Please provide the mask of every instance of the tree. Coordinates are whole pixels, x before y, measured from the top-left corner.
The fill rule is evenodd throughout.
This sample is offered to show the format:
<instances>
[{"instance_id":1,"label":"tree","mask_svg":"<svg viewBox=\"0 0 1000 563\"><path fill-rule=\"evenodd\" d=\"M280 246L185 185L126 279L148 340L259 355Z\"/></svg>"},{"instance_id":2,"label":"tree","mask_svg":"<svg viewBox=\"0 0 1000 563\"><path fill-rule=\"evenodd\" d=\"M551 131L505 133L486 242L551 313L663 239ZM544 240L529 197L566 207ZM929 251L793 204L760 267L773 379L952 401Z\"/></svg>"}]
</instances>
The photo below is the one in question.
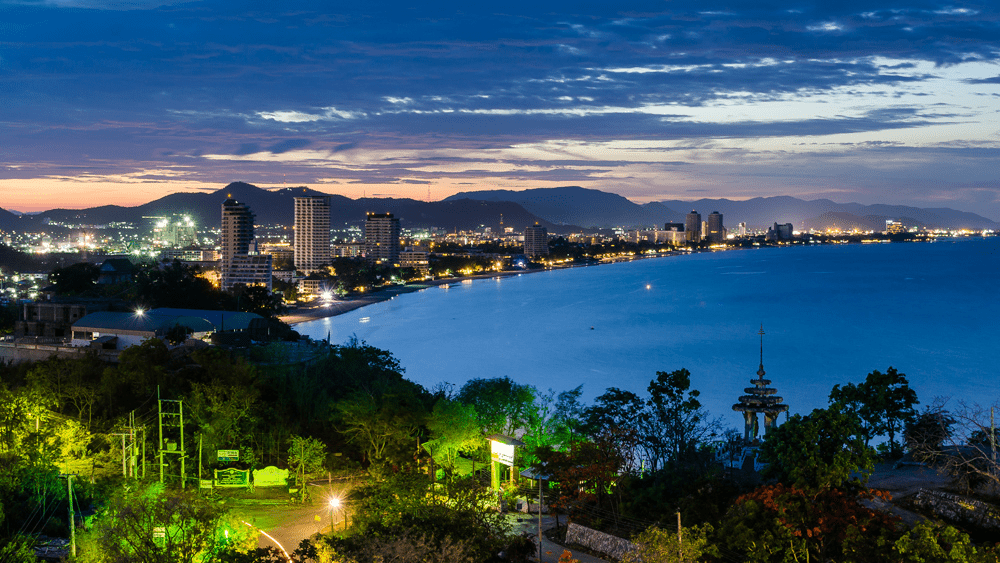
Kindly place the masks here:
<instances>
[{"instance_id":1,"label":"tree","mask_svg":"<svg viewBox=\"0 0 1000 563\"><path fill-rule=\"evenodd\" d=\"M769 465L765 474L787 485L807 489L819 489L840 485L849 481L865 482L874 466L874 451L865 443L859 423L854 417L830 410L817 409L807 416L795 415L783 424L770 431L760 449L761 456Z\"/></svg>"},{"instance_id":2,"label":"tree","mask_svg":"<svg viewBox=\"0 0 1000 563\"><path fill-rule=\"evenodd\" d=\"M441 399L435 405L426 426L435 438L425 444L433 456L443 456L445 465L450 471L454 471L457 458L459 452L473 451L481 447L484 441L483 435L479 426L475 408L471 405L465 405L458 401Z\"/></svg>"},{"instance_id":3,"label":"tree","mask_svg":"<svg viewBox=\"0 0 1000 563\"><path fill-rule=\"evenodd\" d=\"M892 560L891 545L897 536L896 527L899 518L866 507L864 503L876 497L886 498L885 494L864 489L843 490L831 487L809 490L779 483L762 487L738 499L727 513L717 534L719 545L729 552L735 552L741 560L757 562L825 561L879 562Z\"/></svg>"},{"instance_id":4,"label":"tree","mask_svg":"<svg viewBox=\"0 0 1000 563\"><path fill-rule=\"evenodd\" d=\"M876 370L867 375L865 382L859 384L835 385L830 394L831 406L858 417L862 422L862 429L866 445L875 437L885 435L889 438L889 456L896 457L901 454L900 447L896 440L896 436L915 415L914 405L918 403L916 393L909 387L905 375L890 366L884 374Z\"/></svg>"},{"instance_id":5,"label":"tree","mask_svg":"<svg viewBox=\"0 0 1000 563\"><path fill-rule=\"evenodd\" d=\"M457 399L463 403L473 405L480 421L480 425L486 434L498 433L511 436L515 430L526 426L536 394L535 387L517 383L508 377L487 379L470 379L459 391Z\"/></svg>"},{"instance_id":6,"label":"tree","mask_svg":"<svg viewBox=\"0 0 1000 563\"><path fill-rule=\"evenodd\" d=\"M657 377L649 383L648 390L650 394L644 419L646 423L643 439L652 455L653 469L669 460L680 461L684 457L694 451L697 445L714 425L706 422L706 414L697 398L701 392L694 390L688 391L690 384L690 372L684 368L670 372L657 372Z\"/></svg>"},{"instance_id":7,"label":"tree","mask_svg":"<svg viewBox=\"0 0 1000 563\"><path fill-rule=\"evenodd\" d=\"M380 474L393 449L405 449L408 444L412 445L410 438L418 426L420 413L412 410L413 404L408 408L393 397L378 399L371 395L359 392L335 404L342 433L352 442L361 447L369 464L369 471Z\"/></svg>"},{"instance_id":8,"label":"tree","mask_svg":"<svg viewBox=\"0 0 1000 563\"><path fill-rule=\"evenodd\" d=\"M698 561L705 554L715 552L709 541L709 536L714 528L709 524L701 526L685 527L681 529L680 534L674 530L663 529L653 526L645 530L632 540L637 546L636 550L626 553L622 559L622 563L678 563Z\"/></svg>"},{"instance_id":9,"label":"tree","mask_svg":"<svg viewBox=\"0 0 1000 563\"><path fill-rule=\"evenodd\" d=\"M300 484L304 487L305 475L323 468L326 458L326 445L317 439L309 437L291 436L289 440L288 451L288 463L295 471L299 479Z\"/></svg>"},{"instance_id":10,"label":"tree","mask_svg":"<svg viewBox=\"0 0 1000 563\"><path fill-rule=\"evenodd\" d=\"M975 547L970 540L969 536L950 526L945 526L927 521L922 521L895 542L894 547L900 563L952 563L997 562L999 553L993 548L986 547L980 548Z\"/></svg>"},{"instance_id":11,"label":"tree","mask_svg":"<svg viewBox=\"0 0 1000 563\"><path fill-rule=\"evenodd\" d=\"M199 498L188 492L163 490L160 484L135 491L123 490L111 498L105 514L97 525L98 543L106 561L113 563L154 563L193 562L205 559L231 545L249 549L257 543L257 539L247 527L225 518L223 509L216 504Z\"/></svg>"}]
</instances>

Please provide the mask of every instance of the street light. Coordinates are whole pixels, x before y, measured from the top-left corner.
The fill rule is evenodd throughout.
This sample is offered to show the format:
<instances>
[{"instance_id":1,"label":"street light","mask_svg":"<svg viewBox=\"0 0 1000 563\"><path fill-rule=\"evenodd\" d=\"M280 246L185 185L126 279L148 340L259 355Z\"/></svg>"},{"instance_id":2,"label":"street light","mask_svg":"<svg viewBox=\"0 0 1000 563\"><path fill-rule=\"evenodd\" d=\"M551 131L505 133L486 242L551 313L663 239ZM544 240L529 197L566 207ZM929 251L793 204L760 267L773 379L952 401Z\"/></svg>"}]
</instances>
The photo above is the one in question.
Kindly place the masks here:
<instances>
[{"instance_id":1,"label":"street light","mask_svg":"<svg viewBox=\"0 0 1000 563\"><path fill-rule=\"evenodd\" d=\"M330 517L331 521L331 534L334 530L334 514L337 509L341 506L341 499L338 497L334 497L330 499L331 515ZM345 512L345 532L347 528L347 524L346 511Z\"/></svg>"}]
</instances>

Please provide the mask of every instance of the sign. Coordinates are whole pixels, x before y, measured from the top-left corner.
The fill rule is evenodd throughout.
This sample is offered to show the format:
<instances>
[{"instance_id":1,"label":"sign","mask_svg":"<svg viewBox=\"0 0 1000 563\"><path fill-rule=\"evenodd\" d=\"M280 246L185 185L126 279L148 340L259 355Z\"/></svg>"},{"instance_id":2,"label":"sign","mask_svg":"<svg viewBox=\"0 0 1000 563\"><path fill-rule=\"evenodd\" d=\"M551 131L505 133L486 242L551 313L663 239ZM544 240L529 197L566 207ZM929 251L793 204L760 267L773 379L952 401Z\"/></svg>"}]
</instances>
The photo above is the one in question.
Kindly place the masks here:
<instances>
[{"instance_id":1,"label":"sign","mask_svg":"<svg viewBox=\"0 0 1000 563\"><path fill-rule=\"evenodd\" d=\"M212 489L213 485L212 480L208 479L200 479L199 482L199 488L202 489Z\"/></svg>"},{"instance_id":2,"label":"sign","mask_svg":"<svg viewBox=\"0 0 1000 563\"><path fill-rule=\"evenodd\" d=\"M230 462L239 461L239 450L217 450L217 460L220 462Z\"/></svg>"},{"instance_id":3,"label":"sign","mask_svg":"<svg viewBox=\"0 0 1000 563\"><path fill-rule=\"evenodd\" d=\"M215 483L217 487L224 488L231 488L242 487L249 488L250 484L250 470L231 469L215 470Z\"/></svg>"},{"instance_id":4,"label":"sign","mask_svg":"<svg viewBox=\"0 0 1000 563\"><path fill-rule=\"evenodd\" d=\"M508 466L513 466L514 462L514 456L515 446L492 440L491 441L491 459Z\"/></svg>"},{"instance_id":5,"label":"sign","mask_svg":"<svg viewBox=\"0 0 1000 563\"><path fill-rule=\"evenodd\" d=\"M286 469L280 469L274 466L269 466L263 469L253 471L253 479L255 487L279 486L283 487L287 486L289 471Z\"/></svg>"},{"instance_id":6,"label":"sign","mask_svg":"<svg viewBox=\"0 0 1000 563\"><path fill-rule=\"evenodd\" d=\"M153 527L153 541L155 545L161 548L165 547L166 541L166 534L165 527Z\"/></svg>"}]
</instances>

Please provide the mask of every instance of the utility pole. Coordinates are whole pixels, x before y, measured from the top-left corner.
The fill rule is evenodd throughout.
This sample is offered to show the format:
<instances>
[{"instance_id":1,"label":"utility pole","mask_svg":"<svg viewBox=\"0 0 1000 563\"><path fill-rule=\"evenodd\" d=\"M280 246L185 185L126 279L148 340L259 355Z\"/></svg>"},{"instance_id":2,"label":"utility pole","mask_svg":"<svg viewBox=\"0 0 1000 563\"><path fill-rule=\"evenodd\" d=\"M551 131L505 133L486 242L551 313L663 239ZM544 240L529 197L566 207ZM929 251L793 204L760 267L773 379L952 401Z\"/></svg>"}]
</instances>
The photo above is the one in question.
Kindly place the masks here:
<instances>
[{"instance_id":1,"label":"utility pole","mask_svg":"<svg viewBox=\"0 0 1000 563\"><path fill-rule=\"evenodd\" d=\"M682 535L681 513L679 511L676 513L677 517L677 527L678 543L678 547L679 561L683 561L684 557L683 558Z\"/></svg>"},{"instance_id":2,"label":"utility pole","mask_svg":"<svg viewBox=\"0 0 1000 563\"><path fill-rule=\"evenodd\" d=\"M183 402L178 400L168 400L158 399L159 447L160 480L163 484L165 461L165 455L178 455L180 463L180 481L182 490L186 485L186 457L184 437ZM166 430L175 429L179 435L179 448L168 448L168 440L164 435Z\"/></svg>"},{"instance_id":3,"label":"utility pole","mask_svg":"<svg viewBox=\"0 0 1000 563\"><path fill-rule=\"evenodd\" d=\"M69 528L70 532L70 553L73 558L75 558L77 554L75 538L75 513L73 503L73 492L72 481L73 475L67 475L68 493Z\"/></svg>"}]
</instances>

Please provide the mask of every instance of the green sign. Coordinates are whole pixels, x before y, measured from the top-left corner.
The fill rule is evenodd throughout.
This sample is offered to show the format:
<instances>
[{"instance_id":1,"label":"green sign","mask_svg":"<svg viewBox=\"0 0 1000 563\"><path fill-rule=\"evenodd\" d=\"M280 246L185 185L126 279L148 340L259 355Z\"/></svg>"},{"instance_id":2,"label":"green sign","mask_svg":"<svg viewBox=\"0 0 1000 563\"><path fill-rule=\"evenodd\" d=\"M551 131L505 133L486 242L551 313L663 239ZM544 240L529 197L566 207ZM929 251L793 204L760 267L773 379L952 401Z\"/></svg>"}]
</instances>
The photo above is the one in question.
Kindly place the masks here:
<instances>
[{"instance_id":1,"label":"green sign","mask_svg":"<svg viewBox=\"0 0 1000 563\"><path fill-rule=\"evenodd\" d=\"M229 487L233 488L238 487L245 487L249 488L250 484L250 470L231 469L215 470L215 480L216 486L224 488Z\"/></svg>"},{"instance_id":2,"label":"green sign","mask_svg":"<svg viewBox=\"0 0 1000 563\"><path fill-rule=\"evenodd\" d=\"M289 471L286 469L280 469L274 466L269 466L263 469L253 471L254 487L283 486L287 486Z\"/></svg>"},{"instance_id":3,"label":"green sign","mask_svg":"<svg viewBox=\"0 0 1000 563\"><path fill-rule=\"evenodd\" d=\"M228 462L239 461L239 450L217 450L217 460L221 462Z\"/></svg>"}]
</instances>

